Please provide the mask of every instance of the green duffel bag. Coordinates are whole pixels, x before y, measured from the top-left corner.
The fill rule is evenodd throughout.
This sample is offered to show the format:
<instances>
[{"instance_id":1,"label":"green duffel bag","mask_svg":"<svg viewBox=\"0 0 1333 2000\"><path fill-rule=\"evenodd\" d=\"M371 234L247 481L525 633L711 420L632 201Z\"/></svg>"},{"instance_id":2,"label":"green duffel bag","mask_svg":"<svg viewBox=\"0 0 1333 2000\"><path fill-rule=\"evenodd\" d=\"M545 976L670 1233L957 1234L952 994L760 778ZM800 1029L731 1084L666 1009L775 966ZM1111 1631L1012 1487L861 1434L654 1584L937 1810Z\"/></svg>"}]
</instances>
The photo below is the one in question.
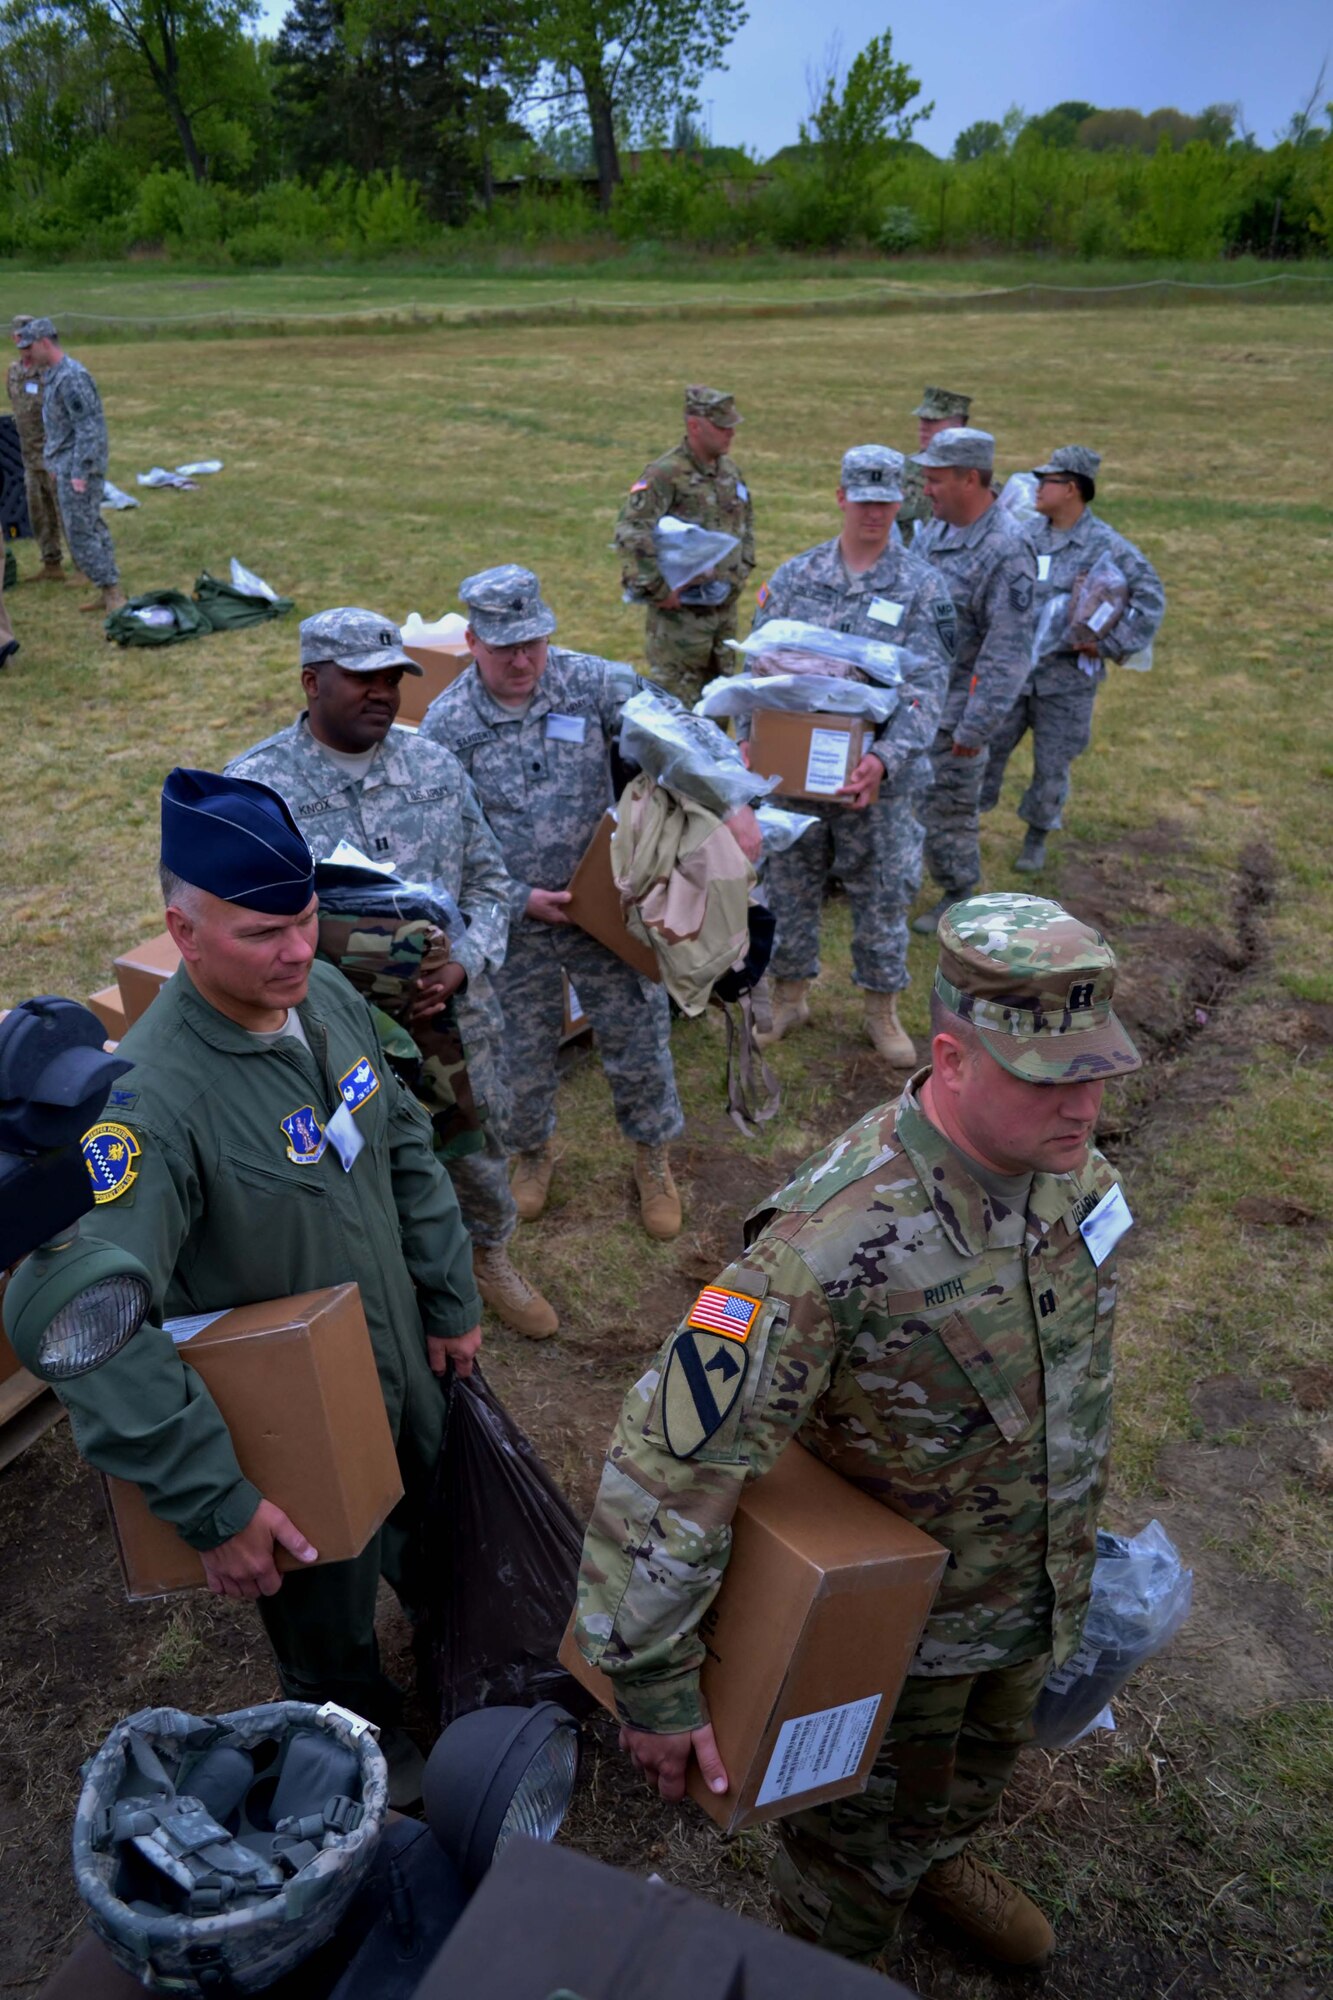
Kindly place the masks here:
<instances>
[{"instance_id":1,"label":"green duffel bag","mask_svg":"<svg viewBox=\"0 0 1333 2000\"><path fill-rule=\"evenodd\" d=\"M123 646L166 646L203 635L213 629L203 609L178 590L159 590L136 595L105 621L106 637Z\"/></svg>"},{"instance_id":2,"label":"green duffel bag","mask_svg":"<svg viewBox=\"0 0 1333 2000\"><path fill-rule=\"evenodd\" d=\"M214 630L223 631L242 629L286 614L294 608L294 601L285 598L248 594L229 583L221 581L206 571L197 578L194 599Z\"/></svg>"}]
</instances>

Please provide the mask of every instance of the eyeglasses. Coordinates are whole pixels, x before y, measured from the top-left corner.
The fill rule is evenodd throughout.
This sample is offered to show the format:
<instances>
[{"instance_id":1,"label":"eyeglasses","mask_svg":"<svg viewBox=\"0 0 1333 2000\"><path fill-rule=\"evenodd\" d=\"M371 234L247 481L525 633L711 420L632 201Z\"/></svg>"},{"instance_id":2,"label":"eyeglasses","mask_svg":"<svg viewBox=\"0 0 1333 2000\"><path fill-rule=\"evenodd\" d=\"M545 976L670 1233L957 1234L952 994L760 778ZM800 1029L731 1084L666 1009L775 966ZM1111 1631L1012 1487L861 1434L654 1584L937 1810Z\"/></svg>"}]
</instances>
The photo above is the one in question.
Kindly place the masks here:
<instances>
[{"instance_id":1,"label":"eyeglasses","mask_svg":"<svg viewBox=\"0 0 1333 2000\"><path fill-rule=\"evenodd\" d=\"M1038 485L1053 484L1065 486L1074 484L1072 478L1060 475L1044 474L1039 476Z\"/></svg>"}]
</instances>

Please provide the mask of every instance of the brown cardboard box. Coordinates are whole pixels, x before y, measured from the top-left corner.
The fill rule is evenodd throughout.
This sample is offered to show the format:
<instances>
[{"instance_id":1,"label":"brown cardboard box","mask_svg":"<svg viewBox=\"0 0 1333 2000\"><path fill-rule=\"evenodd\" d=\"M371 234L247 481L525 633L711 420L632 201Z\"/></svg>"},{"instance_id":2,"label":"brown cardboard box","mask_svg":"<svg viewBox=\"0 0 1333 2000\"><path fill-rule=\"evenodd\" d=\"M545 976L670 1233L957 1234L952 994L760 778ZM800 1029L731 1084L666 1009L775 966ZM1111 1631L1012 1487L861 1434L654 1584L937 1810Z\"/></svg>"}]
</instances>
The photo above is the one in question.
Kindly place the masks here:
<instances>
[{"instance_id":1,"label":"brown cardboard box","mask_svg":"<svg viewBox=\"0 0 1333 2000\"><path fill-rule=\"evenodd\" d=\"M622 914L622 903L612 872L611 845L614 817L609 809L604 815L568 885L571 898L566 914L581 928L641 975L660 984L661 974L657 956L651 946L640 941L629 931Z\"/></svg>"},{"instance_id":2,"label":"brown cardboard box","mask_svg":"<svg viewBox=\"0 0 1333 2000\"><path fill-rule=\"evenodd\" d=\"M753 712L749 742L749 767L760 775L779 777L778 795L835 802L838 787L845 782L863 754L866 724L859 718L828 714L800 714L761 708ZM846 738L846 750L836 739Z\"/></svg>"},{"instance_id":3,"label":"brown cardboard box","mask_svg":"<svg viewBox=\"0 0 1333 2000\"><path fill-rule=\"evenodd\" d=\"M428 645L404 642L403 651L424 670L421 678L404 672L400 685L401 703L398 718L399 723L416 725L421 722L431 702L464 671L472 658L465 643Z\"/></svg>"},{"instance_id":4,"label":"brown cardboard box","mask_svg":"<svg viewBox=\"0 0 1333 2000\"><path fill-rule=\"evenodd\" d=\"M146 941L119 957L114 961L123 1007L125 1026L131 1025L145 1013L160 989L176 970L180 962L180 954L169 934L163 933Z\"/></svg>"},{"instance_id":5,"label":"brown cardboard box","mask_svg":"<svg viewBox=\"0 0 1333 2000\"><path fill-rule=\"evenodd\" d=\"M404 1491L357 1285L345 1284L287 1298L235 1308L219 1316L182 1345L180 1352L202 1378L228 1426L242 1470L267 1498L283 1509L319 1551L320 1562L346 1560L360 1554ZM128 1596L133 1599L204 1585L201 1557L149 1509L138 1486L113 1478L105 1482ZM279 1569L299 1568L296 1558L280 1553Z\"/></svg>"},{"instance_id":6,"label":"brown cardboard box","mask_svg":"<svg viewBox=\"0 0 1333 2000\"><path fill-rule=\"evenodd\" d=\"M119 985L112 985L89 996L87 1005L101 1023L109 1041L118 1041L124 1036L128 1024Z\"/></svg>"},{"instance_id":7,"label":"brown cardboard box","mask_svg":"<svg viewBox=\"0 0 1333 2000\"><path fill-rule=\"evenodd\" d=\"M734 1520L734 1543L722 1587L700 1630L708 1651L700 1681L732 1789L720 1797L709 1793L692 1761L687 1784L691 1795L726 1833L864 1789L948 1557L944 1548L793 1443L767 1474L745 1487ZM610 1680L584 1661L569 1630L561 1646L560 1661L610 1709L614 1706Z\"/></svg>"}]
</instances>

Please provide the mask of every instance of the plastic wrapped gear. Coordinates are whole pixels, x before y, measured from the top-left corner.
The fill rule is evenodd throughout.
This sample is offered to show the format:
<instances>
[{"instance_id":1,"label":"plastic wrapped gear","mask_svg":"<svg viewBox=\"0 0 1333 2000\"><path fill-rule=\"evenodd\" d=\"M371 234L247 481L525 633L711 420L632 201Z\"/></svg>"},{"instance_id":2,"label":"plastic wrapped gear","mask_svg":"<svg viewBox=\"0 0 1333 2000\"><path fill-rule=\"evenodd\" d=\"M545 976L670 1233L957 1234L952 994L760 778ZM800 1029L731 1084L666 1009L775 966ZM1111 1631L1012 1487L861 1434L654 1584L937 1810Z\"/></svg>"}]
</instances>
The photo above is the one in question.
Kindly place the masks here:
<instances>
[{"instance_id":1,"label":"plastic wrapped gear","mask_svg":"<svg viewBox=\"0 0 1333 2000\"><path fill-rule=\"evenodd\" d=\"M794 672L819 673L829 677L846 677L852 671L883 687L898 687L911 656L898 644L836 631L802 620L773 619L741 640L728 640L727 645L745 658L752 673L782 676Z\"/></svg>"},{"instance_id":2,"label":"plastic wrapped gear","mask_svg":"<svg viewBox=\"0 0 1333 2000\"><path fill-rule=\"evenodd\" d=\"M1038 619L1033 641L1032 660L1034 665L1046 656L1070 650L1071 644L1069 628L1070 592L1056 592L1044 601Z\"/></svg>"},{"instance_id":3,"label":"plastic wrapped gear","mask_svg":"<svg viewBox=\"0 0 1333 2000\"><path fill-rule=\"evenodd\" d=\"M755 809L755 815L760 831L763 844L763 858L787 851L812 827L819 823L817 815L799 813L764 802Z\"/></svg>"},{"instance_id":4,"label":"plastic wrapped gear","mask_svg":"<svg viewBox=\"0 0 1333 2000\"><path fill-rule=\"evenodd\" d=\"M278 595L267 582L240 562L234 556L230 561L230 582L233 587L248 596L263 597L275 603L279 601Z\"/></svg>"},{"instance_id":5,"label":"plastic wrapped gear","mask_svg":"<svg viewBox=\"0 0 1333 2000\"><path fill-rule=\"evenodd\" d=\"M621 713L620 756L668 789L697 802L722 818L776 788L777 780L758 776L745 766L736 744L712 721L688 711L647 689L627 699Z\"/></svg>"},{"instance_id":6,"label":"plastic wrapped gear","mask_svg":"<svg viewBox=\"0 0 1333 2000\"><path fill-rule=\"evenodd\" d=\"M1123 571L1107 551L1103 551L1076 585L1071 595L1070 614L1071 644L1100 644L1122 615L1129 601L1129 582Z\"/></svg>"},{"instance_id":7,"label":"plastic wrapped gear","mask_svg":"<svg viewBox=\"0 0 1333 2000\"><path fill-rule=\"evenodd\" d=\"M1010 475L999 495L997 504L1009 514L1019 525L1027 525L1040 519L1035 503L1038 485L1036 475L1030 472L1016 472Z\"/></svg>"},{"instance_id":8,"label":"plastic wrapped gear","mask_svg":"<svg viewBox=\"0 0 1333 2000\"><path fill-rule=\"evenodd\" d=\"M706 717L729 717L748 722L758 708L808 714L824 713L857 716L880 726L887 722L899 706L896 692L860 681L809 673L770 676L744 673L716 678L705 686L695 712Z\"/></svg>"},{"instance_id":9,"label":"plastic wrapped gear","mask_svg":"<svg viewBox=\"0 0 1333 2000\"><path fill-rule=\"evenodd\" d=\"M661 574L672 590L683 591L691 584L703 584L707 574L728 558L739 546L738 538L722 531L711 530L666 514L658 520L653 531L654 549ZM722 602L730 592L731 585L723 579L707 579L720 587L720 595L704 599L691 593L689 601Z\"/></svg>"},{"instance_id":10,"label":"plastic wrapped gear","mask_svg":"<svg viewBox=\"0 0 1333 2000\"><path fill-rule=\"evenodd\" d=\"M321 915L372 915L395 918L404 923L421 920L437 926L455 946L466 934L466 921L453 895L436 885L407 881L393 872L384 872L372 865L339 860L327 860L316 863L315 880Z\"/></svg>"}]
</instances>

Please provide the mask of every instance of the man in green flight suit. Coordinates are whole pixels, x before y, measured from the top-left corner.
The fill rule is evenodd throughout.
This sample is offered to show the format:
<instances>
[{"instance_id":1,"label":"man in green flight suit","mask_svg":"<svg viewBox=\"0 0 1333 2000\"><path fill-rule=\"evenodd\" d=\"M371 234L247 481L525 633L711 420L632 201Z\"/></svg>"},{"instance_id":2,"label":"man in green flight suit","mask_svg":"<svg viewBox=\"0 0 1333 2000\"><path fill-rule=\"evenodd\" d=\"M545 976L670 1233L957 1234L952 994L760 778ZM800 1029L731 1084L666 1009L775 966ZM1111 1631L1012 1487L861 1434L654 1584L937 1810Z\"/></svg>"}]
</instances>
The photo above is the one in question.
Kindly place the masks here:
<instances>
[{"instance_id":1,"label":"man in green flight suit","mask_svg":"<svg viewBox=\"0 0 1333 2000\"><path fill-rule=\"evenodd\" d=\"M381 1671L373 1621L379 1576L384 1573L410 1613L423 1602L415 1532L442 1439L443 1401L437 1379L451 1361L465 1375L481 1343L470 1244L448 1176L434 1158L429 1120L385 1063L369 1007L335 970L315 961L317 914L311 853L284 801L266 785L177 768L162 790L161 872L167 924L184 962L118 1050L133 1063L83 1147L96 1190L95 1232L139 1258L153 1284L151 1314L125 1347L87 1375L59 1384L82 1456L103 1471L139 1484L150 1507L200 1552L211 1591L257 1601L289 1699L338 1702L381 1725L394 1798L419 1797L421 1759L399 1724L400 1693ZM359 1559L280 1574L274 1560L279 1547L310 1563L317 1554L296 1524L244 1478L218 1408L163 1321L352 1281L359 1285L406 1495Z\"/></svg>"},{"instance_id":2,"label":"man in green flight suit","mask_svg":"<svg viewBox=\"0 0 1333 2000\"><path fill-rule=\"evenodd\" d=\"M690 1755L717 1792L728 1782L700 1692L701 1623L723 1579L740 1490L796 1439L839 1473L943 1543L951 1557L865 1793L779 1819L773 1885L783 1926L849 1958L875 1963L891 1948L908 1902L1004 1964L1040 1965L1055 1944L1049 1923L1023 1892L970 1854L966 1843L1000 1801L1050 1667L1075 1653L1087 1612L1109 1439L1116 1244L1131 1220L1116 1174L1090 1143L1105 1081L1140 1066L1133 1044L1111 1008L1116 961L1102 936L1051 901L992 893L956 903L940 922L930 1061L895 1102L874 1109L749 1215L745 1250L706 1291L624 1403L586 1537L577 1611L580 1649L614 1682L624 1747L666 1799L681 1798ZM732 1363L730 1401L691 1388L723 1345Z\"/></svg>"}]
</instances>

